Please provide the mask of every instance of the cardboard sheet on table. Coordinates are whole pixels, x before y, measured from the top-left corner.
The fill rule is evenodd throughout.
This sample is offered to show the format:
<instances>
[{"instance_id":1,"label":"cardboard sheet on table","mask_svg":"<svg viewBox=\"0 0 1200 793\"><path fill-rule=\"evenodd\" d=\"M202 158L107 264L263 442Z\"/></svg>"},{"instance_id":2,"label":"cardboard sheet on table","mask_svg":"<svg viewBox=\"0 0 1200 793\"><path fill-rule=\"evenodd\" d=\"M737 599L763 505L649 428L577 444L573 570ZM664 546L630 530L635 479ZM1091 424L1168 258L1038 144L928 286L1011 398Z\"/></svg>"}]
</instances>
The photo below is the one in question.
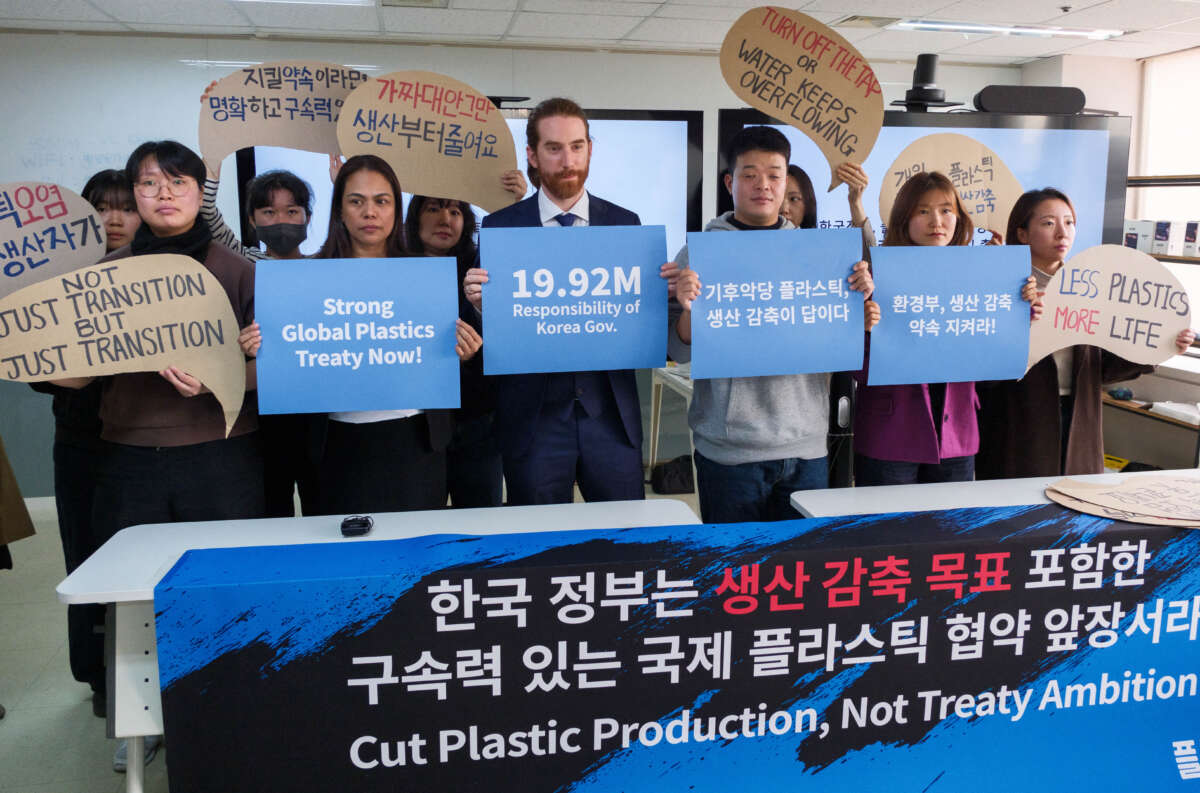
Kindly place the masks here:
<instances>
[{"instance_id":1,"label":"cardboard sheet on table","mask_svg":"<svg viewBox=\"0 0 1200 793\"><path fill-rule=\"evenodd\" d=\"M1109 519L1145 525L1157 525L1187 529L1200 528L1200 522L1180 521L1147 515L1114 508L1097 505L1068 495L1048 487L1045 492L1047 498L1065 507L1087 514Z\"/></svg>"},{"instance_id":2,"label":"cardboard sheet on table","mask_svg":"<svg viewBox=\"0 0 1200 793\"><path fill-rule=\"evenodd\" d=\"M1126 479L1115 485L1104 485L1064 479L1050 485L1048 489L1072 498L1102 507L1164 520L1200 524L1200 479L1154 476L1146 476Z\"/></svg>"}]
</instances>

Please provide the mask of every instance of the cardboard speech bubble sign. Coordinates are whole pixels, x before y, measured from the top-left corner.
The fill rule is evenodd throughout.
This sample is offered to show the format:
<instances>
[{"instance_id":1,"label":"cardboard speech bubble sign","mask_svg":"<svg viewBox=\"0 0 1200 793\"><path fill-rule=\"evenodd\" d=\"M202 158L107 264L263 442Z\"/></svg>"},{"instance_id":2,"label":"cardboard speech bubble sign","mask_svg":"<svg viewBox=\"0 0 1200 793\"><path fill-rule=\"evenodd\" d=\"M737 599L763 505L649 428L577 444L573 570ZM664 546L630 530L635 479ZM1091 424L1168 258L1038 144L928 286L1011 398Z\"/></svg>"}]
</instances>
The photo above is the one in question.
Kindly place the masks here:
<instances>
[{"instance_id":1,"label":"cardboard speech bubble sign","mask_svg":"<svg viewBox=\"0 0 1200 793\"><path fill-rule=\"evenodd\" d=\"M338 125L338 138L343 155L374 154L391 164L406 192L434 197L465 200L492 212L511 204L517 199L500 185L500 174L517 167L514 141L504 118L487 96L468 85L445 75L424 71L400 71L375 78L358 88L347 98Z\"/></svg>"},{"instance_id":2,"label":"cardboard speech bubble sign","mask_svg":"<svg viewBox=\"0 0 1200 793\"><path fill-rule=\"evenodd\" d=\"M24 382L161 370L174 365L203 381L221 405L228 435L241 409L245 390L245 359L236 340L240 329L225 289L205 267L189 257L176 254L156 254L120 259L87 267L27 287L0 300L0 379Z\"/></svg>"},{"instance_id":3,"label":"cardboard speech bubble sign","mask_svg":"<svg viewBox=\"0 0 1200 793\"><path fill-rule=\"evenodd\" d=\"M200 117L198 135L203 158L211 171L217 172L225 157L241 148L257 145L269 145L330 154L338 154L337 121L347 95L370 78L364 73L341 65L309 61L282 61L248 66L222 78L204 100Z\"/></svg>"},{"instance_id":4,"label":"cardboard speech bubble sign","mask_svg":"<svg viewBox=\"0 0 1200 793\"><path fill-rule=\"evenodd\" d=\"M0 184L0 298L30 285L96 262L105 255L105 234L98 214L90 204L74 192L55 184L32 182Z\"/></svg>"},{"instance_id":5,"label":"cardboard speech bubble sign","mask_svg":"<svg viewBox=\"0 0 1200 793\"><path fill-rule=\"evenodd\" d=\"M804 14L778 7L764 6L748 10L732 25L723 42L719 60L723 77L736 95L753 107L801 130L817 144L829 163L831 174L841 162L864 163L882 128L884 109L881 85L867 60L845 39L829 27ZM830 191L841 182L834 175Z\"/></svg>"},{"instance_id":6,"label":"cardboard speech bubble sign","mask_svg":"<svg viewBox=\"0 0 1200 793\"><path fill-rule=\"evenodd\" d=\"M976 227L1003 232L1006 228L1009 213L1023 191L1023 187L997 154L985 145L968 136L954 133L939 133L920 137L903 150L889 168L880 190L879 206L882 219L888 219L900 186L916 173L938 171L947 176L955 186Z\"/></svg>"},{"instance_id":7,"label":"cardboard speech bubble sign","mask_svg":"<svg viewBox=\"0 0 1200 793\"><path fill-rule=\"evenodd\" d=\"M1186 289L1168 269L1148 254L1118 245L1099 245L1081 252L1063 264L1046 286L1043 317L1031 325L1029 367L1057 350L1080 344L1099 346L1133 363L1158 364L1175 355L1175 337L1190 326L1190 301Z\"/></svg>"}]
</instances>

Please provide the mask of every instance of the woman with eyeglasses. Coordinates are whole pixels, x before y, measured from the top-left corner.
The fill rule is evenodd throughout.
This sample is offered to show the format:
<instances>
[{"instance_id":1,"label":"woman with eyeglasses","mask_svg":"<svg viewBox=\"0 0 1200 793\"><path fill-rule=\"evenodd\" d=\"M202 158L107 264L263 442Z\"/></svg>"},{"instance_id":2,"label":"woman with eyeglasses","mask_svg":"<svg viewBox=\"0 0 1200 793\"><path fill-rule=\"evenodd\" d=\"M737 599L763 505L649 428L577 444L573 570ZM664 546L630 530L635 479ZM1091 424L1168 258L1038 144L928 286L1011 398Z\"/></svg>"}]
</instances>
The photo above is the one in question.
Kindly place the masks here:
<instances>
[{"instance_id":1,"label":"woman with eyeglasses","mask_svg":"<svg viewBox=\"0 0 1200 793\"><path fill-rule=\"evenodd\" d=\"M263 489L255 404L256 370L253 360L246 363L246 399L227 439L222 406L197 377L173 365L161 371L114 375L103 380L100 403L103 439L108 442L99 472L93 512L94 529L101 543L123 528L139 524L251 518L263 516ZM250 262L214 241L208 227L198 219L205 168L199 156L174 140L143 143L131 154L125 170L142 222L129 245L115 250L101 261L111 261L134 255L171 253L191 257L204 266L224 289L240 327L252 322L254 307L254 272ZM89 384L93 378L75 378L57 383L78 388Z\"/></svg>"}]
</instances>

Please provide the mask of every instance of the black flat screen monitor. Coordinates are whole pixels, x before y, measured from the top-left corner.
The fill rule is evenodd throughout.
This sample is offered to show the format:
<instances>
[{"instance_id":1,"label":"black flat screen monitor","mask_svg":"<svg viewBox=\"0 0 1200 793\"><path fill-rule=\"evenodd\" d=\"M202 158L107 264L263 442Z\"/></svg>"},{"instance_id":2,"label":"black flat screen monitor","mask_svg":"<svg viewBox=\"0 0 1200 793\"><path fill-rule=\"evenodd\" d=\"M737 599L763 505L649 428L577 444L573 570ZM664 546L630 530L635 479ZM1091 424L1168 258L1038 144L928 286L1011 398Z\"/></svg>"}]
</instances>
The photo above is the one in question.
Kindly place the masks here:
<instances>
[{"instance_id":1,"label":"black flat screen monitor","mask_svg":"<svg viewBox=\"0 0 1200 793\"><path fill-rule=\"evenodd\" d=\"M878 217L879 186L887 179L900 180L904 177L887 172L900 153L913 141L928 134L955 132L971 137L990 147L1007 165L1025 190L1054 186L1070 196L1077 212L1077 234L1074 252L1102 243L1122 243L1131 120L1127 117L1079 115L1071 116L1037 116L977 112L957 113L912 113L888 110L878 139L864 165L871 182L864 196L865 208L881 241L884 219ZM816 192L819 224L836 226L850 221L844 186L827 193L831 169L817 145L797 129L781 123L755 109L722 109L718 116L719 173L729 167L723 155L729 141L738 130L750 124L776 125L788 138L792 146L792 162L809 173ZM718 191L718 212L732 210L732 202L721 181ZM990 235L980 230L975 241L985 241Z\"/></svg>"},{"instance_id":2,"label":"black flat screen monitor","mask_svg":"<svg viewBox=\"0 0 1200 793\"><path fill-rule=\"evenodd\" d=\"M591 193L638 213L644 225L666 225L668 255L682 246L687 232L701 229L701 197L703 138L703 112L697 111L588 109L593 150L587 187ZM261 146L240 150L237 157L242 239L246 239L249 229L245 215L245 184L256 175L274 169L291 170L309 183L314 193L314 209L307 239L300 249L306 255L318 250L326 235L332 191L327 155L289 149ZM514 139L519 169L525 170L525 110L503 110ZM404 194L405 212L411 195ZM479 219L486 213L476 206ZM397 174L404 185L404 174Z\"/></svg>"}]
</instances>

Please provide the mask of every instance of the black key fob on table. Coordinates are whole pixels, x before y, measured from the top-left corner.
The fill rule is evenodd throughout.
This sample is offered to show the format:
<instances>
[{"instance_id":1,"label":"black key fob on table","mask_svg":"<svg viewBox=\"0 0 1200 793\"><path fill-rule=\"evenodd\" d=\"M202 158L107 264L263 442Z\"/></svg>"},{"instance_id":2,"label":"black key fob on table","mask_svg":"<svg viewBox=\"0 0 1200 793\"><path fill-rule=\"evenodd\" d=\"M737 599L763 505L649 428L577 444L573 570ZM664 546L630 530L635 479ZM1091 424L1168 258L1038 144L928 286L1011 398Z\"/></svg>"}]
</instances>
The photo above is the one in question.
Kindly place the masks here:
<instances>
[{"instance_id":1,"label":"black key fob on table","mask_svg":"<svg viewBox=\"0 0 1200 793\"><path fill-rule=\"evenodd\" d=\"M353 515L345 518L341 523L341 532L344 537L356 537L363 536L369 533L373 526L373 520L371 516L367 515Z\"/></svg>"}]
</instances>

